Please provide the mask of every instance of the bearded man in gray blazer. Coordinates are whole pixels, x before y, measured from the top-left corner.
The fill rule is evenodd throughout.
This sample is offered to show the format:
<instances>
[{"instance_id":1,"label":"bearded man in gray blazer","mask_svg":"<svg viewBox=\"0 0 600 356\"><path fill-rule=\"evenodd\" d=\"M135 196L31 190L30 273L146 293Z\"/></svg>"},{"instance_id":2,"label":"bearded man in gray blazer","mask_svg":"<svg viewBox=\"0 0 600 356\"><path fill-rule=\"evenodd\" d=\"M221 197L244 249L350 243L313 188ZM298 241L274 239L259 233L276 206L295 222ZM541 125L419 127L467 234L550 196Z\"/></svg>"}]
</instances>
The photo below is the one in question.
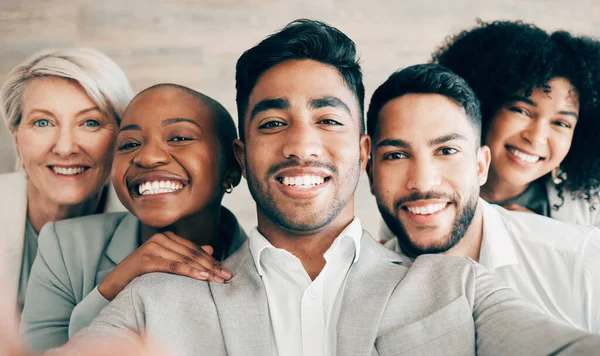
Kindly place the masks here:
<instances>
[{"instance_id":1,"label":"bearded man in gray blazer","mask_svg":"<svg viewBox=\"0 0 600 356\"><path fill-rule=\"evenodd\" d=\"M364 89L354 43L340 31L320 22L299 19L244 53L237 63L236 82L240 137L235 143L236 154L257 206L258 226L251 231L248 242L224 263L234 275L227 285L202 282L169 274L148 274L133 281L101 314L92 325L73 338L62 351L66 353L92 347L109 347L114 338L123 339L148 336L170 347L175 355L377 355L424 354L539 354L579 352L591 350L600 343L597 337L576 330L543 314L500 283L497 278L472 261L462 257L428 255L417 258L409 270L399 255L380 246L361 226L354 214L354 194L360 175L364 172L370 149L370 139L365 133L363 119Z\"/></svg>"}]
</instances>

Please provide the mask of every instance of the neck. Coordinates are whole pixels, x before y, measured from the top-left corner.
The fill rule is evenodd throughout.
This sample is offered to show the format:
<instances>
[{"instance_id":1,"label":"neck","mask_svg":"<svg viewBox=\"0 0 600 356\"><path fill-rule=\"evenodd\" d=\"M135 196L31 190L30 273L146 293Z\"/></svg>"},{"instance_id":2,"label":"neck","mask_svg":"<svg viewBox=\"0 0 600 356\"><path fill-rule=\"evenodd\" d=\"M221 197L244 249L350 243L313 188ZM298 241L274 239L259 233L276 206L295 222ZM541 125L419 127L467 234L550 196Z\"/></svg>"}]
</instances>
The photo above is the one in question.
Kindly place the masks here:
<instances>
[{"instance_id":1,"label":"neck","mask_svg":"<svg viewBox=\"0 0 600 356\"><path fill-rule=\"evenodd\" d=\"M38 233L45 224L49 222L58 221L81 216L90 215L98 212L103 190L103 189L93 195L88 199L80 203L70 205L60 204L53 201L47 196L42 193L28 179L27 188L27 217L34 230Z\"/></svg>"},{"instance_id":2,"label":"neck","mask_svg":"<svg viewBox=\"0 0 600 356\"><path fill-rule=\"evenodd\" d=\"M481 244L483 237L483 217L481 204L478 203L475 214L470 225L462 239L454 246L449 250L444 253L448 255L468 257L478 262L479 260Z\"/></svg>"},{"instance_id":3,"label":"neck","mask_svg":"<svg viewBox=\"0 0 600 356\"><path fill-rule=\"evenodd\" d=\"M203 245L211 245L214 249L214 256L221 256L222 252L222 246L217 246L221 208L220 204L215 204L215 206L206 207L199 213L179 219L172 224L162 227L156 227L142 222L140 229L140 237L142 244L156 234L168 231L193 243L199 247Z\"/></svg>"},{"instance_id":4,"label":"neck","mask_svg":"<svg viewBox=\"0 0 600 356\"><path fill-rule=\"evenodd\" d=\"M310 231L299 231L291 230L276 224L265 215L262 211L258 210L258 230L274 247L283 249L289 252L299 259L312 281L318 276L324 267L326 262L324 258L324 254L330 247L333 242L341 233L354 219L354 210L353 202L349 202L339 215L329 224L319 229Z\"/></svg>"},{"instance_id":5,"label":"neck","mask_svg":"<svg viewBox=\"0 0 600 356\"><path fill-rule=\"evenodd\" d=\"M481 187L480 196L488 202L493 203L503 202L516 197L523 193L528 188L529 184L521 186L515 186L500 178L490 169L490 171L487 182Z\"/></svg>"}]
</instances>

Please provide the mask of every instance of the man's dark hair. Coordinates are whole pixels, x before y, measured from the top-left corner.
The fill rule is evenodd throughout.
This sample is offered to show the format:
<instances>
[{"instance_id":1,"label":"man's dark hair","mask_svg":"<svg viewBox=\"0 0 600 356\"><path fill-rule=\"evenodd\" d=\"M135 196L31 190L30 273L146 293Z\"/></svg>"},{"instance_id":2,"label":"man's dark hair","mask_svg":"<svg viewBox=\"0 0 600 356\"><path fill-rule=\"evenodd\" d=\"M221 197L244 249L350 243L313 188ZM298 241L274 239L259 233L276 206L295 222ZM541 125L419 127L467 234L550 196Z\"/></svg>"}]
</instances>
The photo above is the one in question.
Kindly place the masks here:
<instances>
[{"instance_id":1,"label":"man's dark hair","mask_svg":"<svg viewBox=\"0 0 600 356\"><path fill-rule=\"evenodd\" d=\"M448 38L444 44L433 53L432 61L447 67L465 79L473 89L481 103L483 128L482 139L486 136L490 123L500 108L516 93L523 92L525 96L530 96L534 88L545 88L552 79L560 77L566 78L578 91L580 108L578 120L569 152L560 167L564 174L566 187L573 191L583 192L585 197L598 196L600 185L600 115L600 41L586 36L574 36L564 31L558 31L551 34L534 25L517 21L500 21L488 23L479 21L476 26Z\"/></svg>"},{"instance_id":2,"label":"man's dark hair","mask_svg":"<svg viewBox=\"0 0 600 356\"><path fill-rule=\"evenodd\" d=\"M469 85L459 76L445 67L435 64L421 64L408 67L394 73L380 86L376 90L372 96L367 115L367 131L373 140L376 130L380 111L386 103L407 94L438 94L446 97L464 109L467 117L475 130L477 147L479 147L479 140L481 128L481 114L478 100Z\"/></svg>"},{"instance_id":3,"label":"man's dark hair","mask_svg":"<svg viewBox=\"0 0 600 356\"><path fill-rule=\"evenodd\" d=\"M322 22L305 19L299 19L288 24L280 31L267 37L257 45L244 52L237 62L236 69L236 98L238 114L238 126L240 139L244 141L244 121L250 95L260 76L274 66L285 61L294 59L298 60L307 59L314 60L333 67L338 70L348 88L355 94L360 110L359 124L362 133L364 133L363 115L364 111L364 86L362 80L362 74L354 42L339 30Z\"/></svg>"}]
</instances>

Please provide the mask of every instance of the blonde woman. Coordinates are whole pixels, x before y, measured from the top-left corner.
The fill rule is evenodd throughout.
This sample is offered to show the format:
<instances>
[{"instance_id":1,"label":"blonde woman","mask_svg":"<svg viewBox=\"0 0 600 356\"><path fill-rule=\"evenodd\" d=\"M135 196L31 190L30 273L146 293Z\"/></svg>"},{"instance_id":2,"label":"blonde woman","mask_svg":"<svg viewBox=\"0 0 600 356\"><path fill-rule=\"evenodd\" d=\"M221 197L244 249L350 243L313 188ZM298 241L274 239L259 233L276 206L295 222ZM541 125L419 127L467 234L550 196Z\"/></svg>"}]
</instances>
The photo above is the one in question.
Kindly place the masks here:
<instances>
[{"instance_id":1,"label":"blonde woman","mask_svg":"<svg viewBox=\"0 0 600 356\"><path fill-rule=\"evenodd\" d=\"M0 91L0 112L13 137L18 158L17 172L0 175L0 225L3 231L0 241L0 260L4 261L8 279L5 288L11 303L22 309L26 294L26 289L32 264L37 252L37 237L42 227L48 222L122 209L118 200L110 195L107 184L115 149L116 137L122 113L133 95L133 91L124 73L110 58L95 50L78 48L65 50L49 50L36 53L12 70Z\"/></svg>"}]
</instances>

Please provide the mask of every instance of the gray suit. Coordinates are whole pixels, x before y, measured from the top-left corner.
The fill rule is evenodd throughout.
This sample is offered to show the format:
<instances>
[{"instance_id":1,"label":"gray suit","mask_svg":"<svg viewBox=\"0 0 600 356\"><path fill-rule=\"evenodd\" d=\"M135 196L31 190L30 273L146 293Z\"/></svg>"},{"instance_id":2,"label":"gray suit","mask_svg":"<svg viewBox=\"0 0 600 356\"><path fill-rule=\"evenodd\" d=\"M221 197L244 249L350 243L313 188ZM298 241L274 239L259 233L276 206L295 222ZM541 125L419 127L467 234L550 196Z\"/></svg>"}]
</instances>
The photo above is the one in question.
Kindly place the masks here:
<instances>
[{"instance_id":1,"label":"gray suit","mask_svg":"<svg viewBox=\"0 0 600 356\"><path fill-rule=\"evenodd\" d=\"M521 300L511 289L503 286L495 276L469 259L439 255L420 256L409 269L403 266L399 256L378 244L365 232L362 239L360 260L350 270L344 291L340 317L337 327L337 355L397 355L478 354L485 355L520 354L547 354L559 350L567 352L573 347L580 347L579 352L592 350L600 345L600 338L571 328L559 321L543 314L535 307ZM226 261L234 276L228 285L202 282L167 274L149 274L136 279L109 305L91 325L73 338L72 347L84 346L93 340L104 337L135 337L137 333L147 335L167 345L175 355L273 355L274 343L265 289L246 244Z\"/></svg>"}]
</instances>

